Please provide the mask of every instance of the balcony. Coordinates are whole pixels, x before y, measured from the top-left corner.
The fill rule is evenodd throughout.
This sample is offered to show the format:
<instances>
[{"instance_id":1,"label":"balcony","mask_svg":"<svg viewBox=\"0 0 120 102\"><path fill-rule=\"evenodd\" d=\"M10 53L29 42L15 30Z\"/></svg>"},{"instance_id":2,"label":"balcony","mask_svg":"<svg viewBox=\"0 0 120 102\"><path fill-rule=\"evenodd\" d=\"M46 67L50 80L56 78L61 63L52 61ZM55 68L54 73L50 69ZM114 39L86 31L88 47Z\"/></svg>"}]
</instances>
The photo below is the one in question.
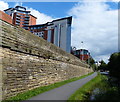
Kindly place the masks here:
<instances>
[{"instance_id":1,"label":"balcony","mask_svg":"<svg viewBox=\"0 0 120 102\"><path fill-rule=\"evenodd\" d=\"M28 26L28 24L21 24L24 26Z\"/></svg>"},{"instance_id":2,"label":"balcony","mask_svg":"<svg viewBox=\"0 0 120 102\"><path fill-rule=\"evenodd\" d=\"M23 21L23 23L28 24L29 24L29 21Z\"/></svg>"},{"instance_id":3,"label":"balcony","mask_svg":"<svg viewBox=\"0 0 120 102\"><path fill-rule=\"evenodd\" d=\"M24 24L29 24L29 22L24 22Z\"/></svg>"},{"instance_id":4,"label":"balcony","mask_svg":"<svg viewBox=\"0 0 120 102\"><path fill-rule=\"evenodd\" d=\"M29 18L29 15L26 15L25 18Z\"/></svg>"},{"instance_id":5,"label":"balcony","mask_svg":"<svg viewBox=\"0 0 120 102\"><path fill-rule=\"evenodd\" d=\"M16 17L16 19L20 20L20 17Z\"/></svg>"},{"instance_id":6,"label":"balcony","mask_svg":"<svg viewBox=\"0 0 120 102\"><path fill-rule=\"evenodd\" d=\"M29 21L29 18L26 18L23 20L28 21Z\"/></svg>"},{"instance_id":7,"label":"balcony","mask_svg":"<svg viewBox=\"0 0 120 102\"><path fill-rule=\"evenodd\" d=\"M20 23L15 22L17 23L15 24L20 26Z\"/></svg>"},{"instance_id":8,"label":"balcony","mask_svg":"<svg viewBox=\"0 0 120 102\"><path fill-rule=\"evenodd\" d=\"M20 23L20 20L16 20L16 22Z\"/></svg>"},{"instance_id":9,"label":"balcony","mask_svg":"<svg viewBox=\"0 0 120 102\"><path fill-rule=\"evenodd\" d=\"M16 14L16 16L20 17L21 15L20 14Z\"/></svg>"}]
</instances>

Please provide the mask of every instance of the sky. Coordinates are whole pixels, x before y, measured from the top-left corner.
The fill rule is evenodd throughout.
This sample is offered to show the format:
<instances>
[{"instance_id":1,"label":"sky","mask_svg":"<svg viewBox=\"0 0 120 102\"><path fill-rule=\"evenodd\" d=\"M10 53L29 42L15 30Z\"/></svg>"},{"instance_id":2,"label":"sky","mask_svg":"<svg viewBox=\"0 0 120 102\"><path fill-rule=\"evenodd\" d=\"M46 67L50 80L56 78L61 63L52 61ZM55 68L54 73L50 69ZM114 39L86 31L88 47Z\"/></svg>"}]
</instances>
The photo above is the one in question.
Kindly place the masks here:
<instances>
[{"instance_id":1,"label":"sky","mask_svg":"<svg viewBox=\"0 0 120 102\"><path fill-rule=\"evenodd\" d=\"M99 1L91 0L80 0L80 2L5 2L2 0L0 0L0 10L2 10L6 9L10 7L14 7L18 5L23 6L24 6L29 10L31 11L31 14L37 17L37 24L42 24L53 20L54 19L62 18L65 17L72 16L72 21L71 46L75 46L78 49L85 48L83 49L88 49L90 52L92 57L97 61L103 60L106 62L108 62L109 56L113 53L118 51L118 2L115 0L97 0Z\"/></svg>"}]
</instances>

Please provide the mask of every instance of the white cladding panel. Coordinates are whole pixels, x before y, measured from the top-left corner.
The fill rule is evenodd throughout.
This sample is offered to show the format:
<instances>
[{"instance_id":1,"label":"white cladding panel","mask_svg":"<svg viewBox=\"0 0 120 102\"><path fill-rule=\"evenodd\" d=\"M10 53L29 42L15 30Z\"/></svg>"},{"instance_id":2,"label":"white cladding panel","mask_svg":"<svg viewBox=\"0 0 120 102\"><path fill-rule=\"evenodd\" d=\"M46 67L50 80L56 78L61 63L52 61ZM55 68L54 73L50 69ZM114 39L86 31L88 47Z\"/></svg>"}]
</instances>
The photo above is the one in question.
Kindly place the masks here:
<instances>
[{"instance_id":1,"label":"white cladding panel","mask_svg":"<svg viewBox=\"0 0 120 102\"><path fill-rule=\"evenodd\" d=\"M66 51L70 53L71 39L71 26L68 26L67 21L67 19L65 19L56 21L53 22L55 27L54 40L54 44Z\"/></svg>"}]
</instances>

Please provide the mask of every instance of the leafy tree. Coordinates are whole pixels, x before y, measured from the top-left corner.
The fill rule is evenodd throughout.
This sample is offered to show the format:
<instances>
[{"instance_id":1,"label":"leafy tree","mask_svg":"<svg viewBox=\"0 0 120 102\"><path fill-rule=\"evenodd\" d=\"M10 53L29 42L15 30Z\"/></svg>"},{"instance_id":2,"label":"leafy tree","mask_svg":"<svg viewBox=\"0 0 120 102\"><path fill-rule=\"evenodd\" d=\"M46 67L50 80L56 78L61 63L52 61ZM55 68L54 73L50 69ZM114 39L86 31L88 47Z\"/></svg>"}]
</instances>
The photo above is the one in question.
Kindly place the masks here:
<instances>
[{"instance_id":1,"label":"leafy tree","mask_svg":"<svg viewBox=\"0 0 120 102\"><path fill-rule=\"evenodd\" d=\"M98 70L104 71L108 70L107 64L102 60L100 62L101 64L98 68Z\"/></svg>"},{"instance_id":2,"label":"leafy tree","mask_svg":"<svg viewBox=\"0 0 120 102\"><path fill-rule=\"evenodd\" d=\"M113 53L110 57L109 61L108 66L110 72L110 76L112 76L116 78L120 81L120 52L118 53Z\"/></svg>"},{"instance_id":3,"label":"leafy tree","mask_svg":"<svg viewBox=\"0 0 120 102\"><path fill-rule=\"evenodd\" d=\"M94 71L98 70L98 68L96 64L95 65L95 61L92 57L87 60L86 61L93 69Z\"/></svg>"}]
</instances>

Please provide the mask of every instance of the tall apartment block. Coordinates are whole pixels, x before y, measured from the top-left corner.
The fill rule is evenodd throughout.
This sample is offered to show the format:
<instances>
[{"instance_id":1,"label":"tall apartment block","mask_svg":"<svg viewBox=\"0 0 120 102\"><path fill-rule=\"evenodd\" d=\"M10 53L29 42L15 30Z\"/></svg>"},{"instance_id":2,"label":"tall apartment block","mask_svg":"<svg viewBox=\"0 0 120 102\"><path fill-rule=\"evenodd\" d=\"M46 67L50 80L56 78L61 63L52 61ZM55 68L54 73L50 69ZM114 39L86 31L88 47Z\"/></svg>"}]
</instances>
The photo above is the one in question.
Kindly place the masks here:
<instances>
[{"instance_id":1,"label":"tall apartment block","mask_svg":"<svg viewBox=\"0 0 120 102\"><path fill-rule=\"evenodd\" d=\"M35 25L36 23L36 19L38 19L34 16L30 14L30 11L27 11L25 7L19 6L14 7L16 8L9 8L5 10L4 11L4 12L12 17L12 24L14 24L24 28L26 26L31 25Z\"/></svg>"},{"instance_id":2,"label":"tall apartment block","mask_svg":"<svg viewBox=\"0 0 120 102\"><path fill-rule=\"evenodd\" d=\"M50 42L61 48L65 51L69 53L71 52L71 29L72 17L65 17L67 18L63 18L55 20L54 20L51 22L45 23L47 24L34 25L30 25L25 27L26 29L27 30L28 30L38 36L41 37L49 42Z\"/></svg>"}]
</instances>

